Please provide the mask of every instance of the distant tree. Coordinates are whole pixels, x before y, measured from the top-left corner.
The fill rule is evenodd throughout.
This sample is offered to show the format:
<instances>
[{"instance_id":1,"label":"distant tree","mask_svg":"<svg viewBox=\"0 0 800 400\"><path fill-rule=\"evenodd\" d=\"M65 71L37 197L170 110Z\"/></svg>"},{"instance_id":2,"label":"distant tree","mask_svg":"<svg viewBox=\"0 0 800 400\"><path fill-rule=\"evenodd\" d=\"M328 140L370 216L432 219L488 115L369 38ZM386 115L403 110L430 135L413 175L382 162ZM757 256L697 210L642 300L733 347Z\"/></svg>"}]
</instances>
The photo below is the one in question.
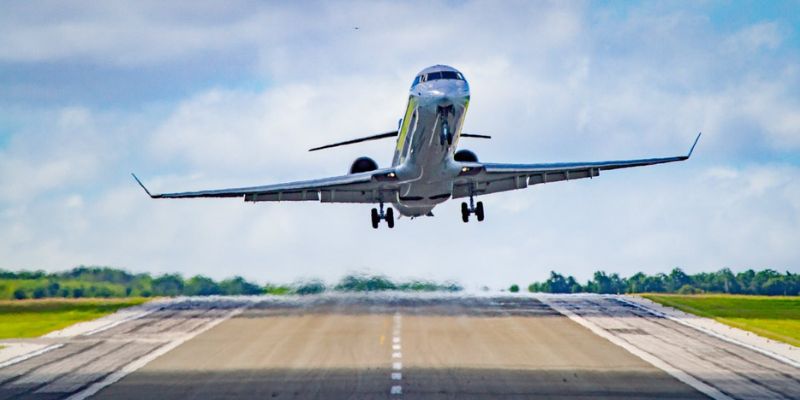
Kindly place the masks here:
<instances>
[{"instance_id":1,"label":"distant tree","mask_svg":"<svg viewBox=\"0 0 800 400\"><path fill-rule=\"evenodd\" d=\"M706 289L710 291L726 293L739 293L741 289L740 288L737 281L735 276L730 269L724 268L714 274L713 283L713 287Z\"/></svg>"},{"instance_id":2,"label":"distant tree","mask_svg":"<svg viewBox=\"0 0 800 400\"><path fill-rule=\"evenodd\" d=\"M617 274L608 275L603 271L598 271L594 273L593 278L587 285L587 291L595 293L609 294L624 293L625 291L625 284Z\"/></svg>"},{"instance_id":3,"label":"distant tree","mask_svg":"<svg viewBox=\"0 0 800 400\"><path fill-rule=\"evenodd\" d=\"M197 296L218 295L222 293L222 291L219 284L218 284L210 278L201 275L197 275L185 282L183 294L193 296Z\"/></svg>"},{"instance_id":4,"label":"distant tree","mask_svg":"<svg viewBox=\"0 0 800 400\"><path fill-rule=\"evenodd\" d=\"M516 284L512 284L509 289L510 292L514 293L518 293L520 289L518 285Z\"/></svg>"},{"instance_id":5,"label":"distant tree","mask_svg":"<svg viewBox=\"0 0 800 400\"><path fill-rule=\"evenodd\" d=\"M38 286L34 288L32 297L35 299L41 299L47 297L47 291L46 287Z\"/></svg>"},{"instance_id":6,"label":"distant tree","mask_svg":"<svg viewBox=\"0 0 800 400\"><path fill-rule=\"evenodd\" d=\"M682 287L687 284L691 284L691 278L686 274L679 268L674 268L668 276L666 287L668 291L672 292L676 291Z\"/></svg>"},{"instance_id":7,"label":"distant tree","mask_svg":"<svg viewBox=\"0 0 800 400\"><path fill-rule=\"evenodd\" d=\"M757 289L753 285L756 273L751 269L741 272L736 275L736 279L738 284L741 289L740 293L749 294L753 294L757 293Z\"/></svg>"},{"instance_id":8,"label":"distant tree","mask_svg":"<svg viewBox=\"0 0 800 400\"><path fill-rule=\"evenodd\" d=\"M184 282L181 276L177 274L164 274L152 280L152 290L154 295L159 296L180 296L183 292Z\"/></svg>"},{"instance_id":9,"label":"distant tree","mask_svg":"<svg viewBox=\"0 0 800 400\"><path fill-rule=\"evenodd\" d=\"M48 284L47 288L46 293L47 291L47 297L53 297L57 296L60 290L60 285L58 282L52 281Z\"/></svg>"},{"instance_id":10,"label":"distant tree","mask_svg":"<svg viewBox=\"0 0 800 400\"><path fill-rule=\"evenodd\" d=\"M341 279L339 283L333 288L338 291L376 291L393 290L397 289L397 285L387 278L387 277L379 275L374 275L350 274Z\"/></svg>"},{"instance_id":11,"label":"distant tree","mask_svg":"<svg viewBox=\"0 0 800 400\"><path fill-rule=\"evenodd\" d=\"M777 277L771 277L762 285L760 290L762 294L771 295L787 295L787 287L786 283L783 278Z\"/></svg>"},{"instance_id":12,"label":"distant tree","mask_svg":"<svg viewBox=\"0 0 800 400\"><path fill-rule=\"evenodd\" d=\"M576 280L573 276L568 276L565 281L565 285L569 288L569 292L572 293L579 293L584 291L584 289Z\"/></svg>"},{"instance_id":13,"label":"distant tree","mask_svg":"<svg viewBox=\"0 0 800 400\"><path fill-rule=\"evenodd\" d=\"M13 292L14 299L20 300L28 298L26 293L23 289L19 288Z\"/></svg>"},{"instance_id":14,"label":"distant tree","mask_svg":"<svg viewBox=\"0 0 800 400\"><path fill-rule=\"evenodd\" d=\"M301 295L305 295L318 294L323 292L327 289L325 285L322 281L316 280L312 280L299 283L295 285L295 293Z\"/></svg>"},{"instance_id":15,"label":"distant tree","mask_svg":"<svg viewBox=\"0 0 800 400\"><path fill-rule=\"evenodd\" d=\"M563 275L559 274L554 271L551 271L550 276L545 283L544 288L546 292L555 293L570 293L570 288L566 280Z\"/></svg>"},{"instance_id":16,"label":"distant tree","mask_svg":"<svg viewBox=\"0 0 800 400\"><path fill-rule=\"evenodd\" d=\"M237 276L231 279L223 280L219 285L222 294L231 295L254 295L263 294L263 288L257 284L251 283L239 276Z\"/></svg>"}]
</instances>

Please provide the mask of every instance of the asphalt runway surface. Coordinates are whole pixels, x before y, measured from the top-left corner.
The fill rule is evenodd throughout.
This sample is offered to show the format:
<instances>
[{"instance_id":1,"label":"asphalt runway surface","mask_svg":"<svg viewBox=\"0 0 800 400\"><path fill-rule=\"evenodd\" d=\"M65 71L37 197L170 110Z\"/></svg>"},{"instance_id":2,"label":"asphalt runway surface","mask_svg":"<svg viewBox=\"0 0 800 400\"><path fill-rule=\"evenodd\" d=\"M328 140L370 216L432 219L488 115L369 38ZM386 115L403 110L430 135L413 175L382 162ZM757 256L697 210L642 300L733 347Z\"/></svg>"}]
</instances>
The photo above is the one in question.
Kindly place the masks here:
<instances>
[{"instance_id":1,"label":"asphalt runway surface","mask_svg":"<svg viewBox=\"0 0 800 400\"><path fill-rule=\"evenodd\" d=\"M60 347L0 369L0 399L184 399L188 398L351 399L558 399L793 399L800 398L800 369L644 311L614 297L570 296L407 295L403 294L357 295L333 295L305 297L221 298L210 300L175 300L160 309L92 334L49 340Z\"/></svg>"}]
</instances>

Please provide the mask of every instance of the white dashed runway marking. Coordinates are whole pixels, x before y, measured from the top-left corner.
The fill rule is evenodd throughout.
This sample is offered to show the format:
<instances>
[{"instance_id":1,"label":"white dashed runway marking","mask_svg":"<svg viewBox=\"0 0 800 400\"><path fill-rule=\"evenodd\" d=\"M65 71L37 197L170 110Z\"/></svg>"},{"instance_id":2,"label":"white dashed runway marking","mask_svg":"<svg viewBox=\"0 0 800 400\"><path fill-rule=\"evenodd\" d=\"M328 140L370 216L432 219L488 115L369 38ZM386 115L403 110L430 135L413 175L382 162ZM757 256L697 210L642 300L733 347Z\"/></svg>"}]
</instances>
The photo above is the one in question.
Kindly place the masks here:
<instances>
[{"instance_id":1,"label":"white dashed runway marking","mask_svg":"<svg viewBox=\"0 0 800 400\"><path fill-rule=\"evenodd\" d=\"M392 371L390 377L394 384L390 387L390 395L402 395L402 387L400 383L402 380L402 367L401 338L401 323L402 321L401 316L398 311L394 316L393 322L392 355Z\"/></svg>"}]
</instances>

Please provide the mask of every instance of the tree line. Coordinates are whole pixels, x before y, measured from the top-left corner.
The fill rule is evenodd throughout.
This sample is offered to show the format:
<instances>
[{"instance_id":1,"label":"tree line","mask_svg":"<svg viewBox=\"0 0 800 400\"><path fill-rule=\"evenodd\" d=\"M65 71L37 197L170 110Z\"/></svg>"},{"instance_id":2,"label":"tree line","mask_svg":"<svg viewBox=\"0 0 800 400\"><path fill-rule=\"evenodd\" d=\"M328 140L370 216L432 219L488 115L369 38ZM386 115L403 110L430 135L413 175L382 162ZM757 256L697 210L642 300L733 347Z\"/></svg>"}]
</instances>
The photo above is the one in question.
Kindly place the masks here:
<instances>
[{"instance_id":1,"label":"tree line","mask_svg":"<svg viewBox=\"0 0 800 400\"><path fill-rule=\"evenodd\" d=\"M389 290L412 291L458 291L463 289L455 283L439 283L424 281L395 282L383 276L355 274L345 276L337 285L330 287L320 280L310 280L297 282L291 285L268 284L260 285L239 276L219 281L201 275L185 278L179 274L165 274L154 276L147 273L131 273L124 270L110 267L80 266L67 271L49 273L44 271L21 271L15 272L0 269L0 299L85 298L188 296L229 295L294 294L304 295L320 293L327 290L344 291L372 291Z\"/></svg>"},{"instance_id":2,"label":"tree line","mask_svg":"<svg viewBox=\"0 0 800 400\"><path fill-rule=\"evenodd\" d=\"M800 295L800 275L789 272L781 273L771 269L757 271L750 269L735 274L728 268L709 273L687 274L681 268L674 268L670 273L650 275L640 272L624 279L616 273L608 274L602 271L595 271L592 279L583 284L579 283L573 276L564 276L551 270L549 279L532 283L527 287L530 292L565 293L600 293L611 294L634 293L676 293L681 294L714 293L767 295Z\"/></svg>"}]
</instances>

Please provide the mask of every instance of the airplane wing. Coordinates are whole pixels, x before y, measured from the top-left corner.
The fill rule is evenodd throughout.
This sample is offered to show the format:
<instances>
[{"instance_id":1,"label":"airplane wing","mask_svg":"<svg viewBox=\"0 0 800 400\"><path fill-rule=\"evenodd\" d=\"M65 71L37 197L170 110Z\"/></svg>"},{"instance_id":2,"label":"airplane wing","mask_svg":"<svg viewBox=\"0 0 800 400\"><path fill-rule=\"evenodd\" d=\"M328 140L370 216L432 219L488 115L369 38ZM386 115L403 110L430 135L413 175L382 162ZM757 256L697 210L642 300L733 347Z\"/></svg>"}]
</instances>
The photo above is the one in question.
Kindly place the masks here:
<instances>
[{"instance_id":1,"label":"airplane wing","mask_svg":"<svg viewBox=\"0 0 800 400\"><path fill-rule=\"evenodd\" d=\"M174 193L152 194L136 176L132 174L137 182L151 198L162 199L221 197L240 197L249 202L274 201L312 201L347 203L376 203L382 200L387 202L396 198L399 184L393 168L385 168L372 171L327 178L260 186L237 188Z\"/></svg>"},{"instance_id":2,"label":"airplane wing","mask_svg":"<svg viewBox=\"0 0 800 400\"><path fill-rule=\"evenodd\" d=\"M612 161L523 164L483 163L466 162L462 163L462 172L454 183L453 198L469 197L471 194L480 195L525 188L530 185L585 178L590 178L598 176L600 171L651 165L682 161L689 159L700 137L699 133L687 155L671 157Z\"/></svg>"}]
</instances>

